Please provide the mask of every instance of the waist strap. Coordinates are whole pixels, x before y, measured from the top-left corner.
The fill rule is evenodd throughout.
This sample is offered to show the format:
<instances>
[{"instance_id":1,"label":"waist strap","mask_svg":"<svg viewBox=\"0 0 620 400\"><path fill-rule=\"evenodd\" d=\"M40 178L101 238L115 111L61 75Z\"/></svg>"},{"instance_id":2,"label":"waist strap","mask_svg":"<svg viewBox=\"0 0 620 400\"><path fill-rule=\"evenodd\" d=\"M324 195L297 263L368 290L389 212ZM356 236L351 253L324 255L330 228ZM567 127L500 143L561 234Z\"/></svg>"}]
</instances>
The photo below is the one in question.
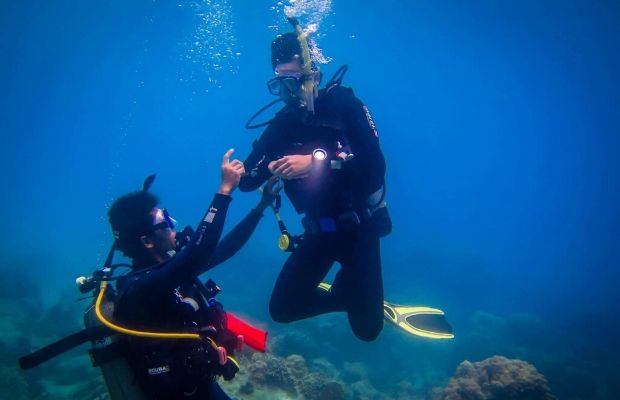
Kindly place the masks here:
<instances>
[{"instance_id":1,"label":"waist strap","mask_svg":"<svg viewBox=\"0 0 620 400\"><path fill-rule=\"evenodd\" d=\"M315 234L341 232L352 232L357 230L361 226L363 222L369 220L372 215L371 211L368 207L359 211L352 210L344 212L334 217L315 217L305 216L302 220L302 224L306 232L306 233Z\"/></svg>"}]
</instances>

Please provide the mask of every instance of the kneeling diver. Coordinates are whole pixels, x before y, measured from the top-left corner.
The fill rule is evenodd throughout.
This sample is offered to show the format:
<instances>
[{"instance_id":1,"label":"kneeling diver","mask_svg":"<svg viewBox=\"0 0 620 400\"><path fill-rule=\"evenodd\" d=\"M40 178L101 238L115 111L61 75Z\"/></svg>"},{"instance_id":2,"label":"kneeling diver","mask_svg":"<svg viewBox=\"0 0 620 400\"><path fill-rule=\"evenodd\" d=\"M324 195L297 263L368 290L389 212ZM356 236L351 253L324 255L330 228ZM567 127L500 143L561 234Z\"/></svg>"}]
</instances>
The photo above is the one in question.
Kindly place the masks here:
<instances>
[{"instance_id":1,"label":"kneeling diver","mask_svg":"<svg viewBox=\"0 0 620 400\"><path fill-rule=\"evenodd\" d=\"M97 300L85 317L87 329L19 360L22 368L30 368L86 340L92 340L95 346L90 352L95 364L101 366L112 400L158 399L229 399L216 382L218 376L231 380L239 369L233 354L244 342L260 351L265 351L266 333L249 326L223 310L222 305L214 299L219 289L211 280L205 285L196 277L229 258L238 251L248 239L261 218L263 210L272 202L278 190L272 181L267 185L260 202L218 245L231 196L245 170L239 160L229 161L231 150L224 155L222 166L222 180L219 189L194 233L189 228L182 232L184 247L177 253L177 234L174 229L175 222L166 210L157 207L158 199L148 191L155 177L148 177L141 191L126 194L115 201L107 214L116 238L105 265L93 278L79 279L84 292L94 289L98 281L102 285L96 290ZM119 250L132 260L130 273L117 278L111 276L115 267L128 265L112 265L114 250ZM117 279L115 290L106 284Z\"/></svg>"}]
</instances>

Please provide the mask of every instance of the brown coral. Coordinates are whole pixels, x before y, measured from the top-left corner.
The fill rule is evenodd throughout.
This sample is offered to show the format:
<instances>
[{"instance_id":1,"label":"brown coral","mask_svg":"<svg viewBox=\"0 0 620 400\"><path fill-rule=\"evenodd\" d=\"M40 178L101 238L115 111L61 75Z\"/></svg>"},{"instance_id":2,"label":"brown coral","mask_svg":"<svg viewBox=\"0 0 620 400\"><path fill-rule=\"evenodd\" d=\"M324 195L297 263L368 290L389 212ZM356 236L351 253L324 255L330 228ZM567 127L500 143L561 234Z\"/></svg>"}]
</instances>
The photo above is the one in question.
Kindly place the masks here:
<instances>
[{"instance_id":1,"label":"brown coral","mask_svg":"<svg viewBox=\"0 0 620 400\"><path fill-rule=\"evenodd\" d=\"M287 357L286 358L284 363L291 374L296 380L302 380L308 373L308 368L305 359L300 355L294 354Z\"/></svg>"},{"instance_id":2,"label":"brown coral","mask_svg":"<svg viewBox=\"0 0 620 400\"><path fill-rule=\"evenodd\" d=\"M298 382L298 387L300 392L304 397L305 400L343 400L345 397L344 389L341 384L331 379L325 374L317 372L313 372L308 374L303 381Z\"/></svg>"},{"instance_id":3,"label":"brown coral","mask_svg":"<svg viewBox=\"0 0 620 400\"><path fill-rule=\"evenodd\" d=\"M296 394L295 379L288 368L284 359L272 355L255 353L252 357L252 361L247 368L252 382L261 385L280 389L292 394Z\"/></svg>"},{"instance_id":4,"label":"brown coral","mask_svg":"<svg viewBox=\"0 0 620 400\"><path fill-rule=\"evenodd\" d=\"M441 400L556 400L551 392L544 376L537 371L533 365L521 360L511 360L498 355L480 362L472 363L466 360L459 365L454 376L450 379L449 384L437 398Z\"/></svg>"}]
</instances>

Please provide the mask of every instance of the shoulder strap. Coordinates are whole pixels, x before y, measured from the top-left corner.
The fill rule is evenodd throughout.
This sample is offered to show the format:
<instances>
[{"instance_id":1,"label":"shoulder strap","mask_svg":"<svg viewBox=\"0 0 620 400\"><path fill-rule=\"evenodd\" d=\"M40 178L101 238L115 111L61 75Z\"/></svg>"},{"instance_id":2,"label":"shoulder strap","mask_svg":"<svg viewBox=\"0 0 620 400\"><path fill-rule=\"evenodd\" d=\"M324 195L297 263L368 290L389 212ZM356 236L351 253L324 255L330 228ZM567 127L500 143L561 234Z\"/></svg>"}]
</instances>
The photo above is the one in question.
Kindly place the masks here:
<instances>
[{"instance_id":1,"label":"shoulder strap","mask_svg":"<svg viewBox=\"0 0 620 400\"><path fill-rule=\"evenodd\" d=\"M325 87L328 92L332 87L341 85L343 79L345 75L348 70L348 65L345 64L341 66L327 83Z\"/></svg>"}]
</instances>

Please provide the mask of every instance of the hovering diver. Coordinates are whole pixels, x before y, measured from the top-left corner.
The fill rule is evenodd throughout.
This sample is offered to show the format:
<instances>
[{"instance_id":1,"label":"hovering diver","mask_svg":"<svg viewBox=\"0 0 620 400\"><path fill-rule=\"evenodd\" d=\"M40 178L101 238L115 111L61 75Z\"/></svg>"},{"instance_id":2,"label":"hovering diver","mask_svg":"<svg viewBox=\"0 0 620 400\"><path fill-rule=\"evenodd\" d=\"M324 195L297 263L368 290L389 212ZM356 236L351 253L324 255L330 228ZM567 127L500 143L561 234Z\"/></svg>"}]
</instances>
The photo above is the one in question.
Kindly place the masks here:
<instances>
[{"instance_id":1,"label":"hovering diver","mask_svg":"<svg viewBox=\"0 0 620 400\"><path fill-rule=\"evenodd\" d=\"M322 75L310 56L310 47L305 33L296 18L288 18L296 31L277 36L271 45L271 60L275 77L268 82L269 92L280 98L255 113L245 126L249 128L267 126L244 162L246 173L240 180L240 191L252 191L272 176L280 177L284 185L284 190L298 214L304 214L302 221L304 232L300 237L290 236L276 212L282 232L280 247L292 251L276 281L269 304L271 317L278 322L291 322L330 312L346 312L353 333L361 340L373 341L382 330L384 318L413 334L435 338L452 338L452 330L443 317L443 311L429 308L399 306L384 302L380 248L380 238L390 233L392 226L385 199L385 176L386 164L380 147L377 128L367 106L355 96L353 89L341 85L346 66L342 67L323 89L318 89ZM249 125L261 112L281 99L286 105L269 121L263 124ZM332 285L322 282L336 261L341 265Z\"/></svg>"},{"instance_id":2,"label":"hovering diver","mask_svg":"<svg viewBox=\"0 0 620 400\"><path fill-rule=\"evenodd\" d=\"M367 107L354 95L353 90L331 81L325 89L317 90L322 75L311 59L307 40L297 21L292 19L297 32L277 36L271 46L271 61L276 76L268 82L269 91L284 100L285 105L270 122L244 163L247 172L239 184L240 191L254 190L273 175L282 178L285 192L299 214L303 214L304 234L278 275L270 301L270 314L276 322L290 322L334 311L346 311L353 332L360 340L373 341L383 328L383 288L380 253L380 238L391 231L391 223L384 198L385 161L379 145L377 129ZM317 289L335 262L342 264L330 291Z\"/></svg>"}]
</instances>

